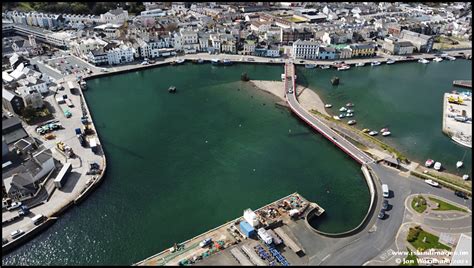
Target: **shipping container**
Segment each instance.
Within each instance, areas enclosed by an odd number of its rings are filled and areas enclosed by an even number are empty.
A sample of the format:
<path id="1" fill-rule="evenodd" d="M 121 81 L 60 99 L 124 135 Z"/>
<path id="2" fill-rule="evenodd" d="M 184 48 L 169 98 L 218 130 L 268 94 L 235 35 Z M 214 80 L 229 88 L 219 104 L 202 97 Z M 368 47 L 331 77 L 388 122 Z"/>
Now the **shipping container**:
<path id="1" fill-rule="evenodd" d="M 64 185 L 65 179 L 70 171 L 71 171 L 72 167 L 71 163 L 65 163 L 55 179 L 54 178 L 54 183 L 57 188 L 61 188 Z"/>
<path id="2" fill-rule="evenodd" d="M 91 138 L 89 141 L 89 143 L 91 150 L 95 153 L 97 153 L 97 143 L 95 138 Z"/>
<path id="3" fill-rule="evenodd" d="M 251 237 L 255 235 L 255 230 L 249 223 L 245 221 L 241 221 L 240 224 L 240 229 L 243 234 L 247 237 Z"/>
<path id="4" fill-rule="evenodd" d="M 268 234 L 264 228 L 260 228 L 259 230 L 258 228 L 258 236 L 268 245 L 272 243 L 273 241 L 272 237 Z"/>
<path id="5" fill-rule="evenodd" d="M 76 135 L 80 135 L 81 133 L 81 129 L 80 128 L 76 128 L 75 131 Z"/>

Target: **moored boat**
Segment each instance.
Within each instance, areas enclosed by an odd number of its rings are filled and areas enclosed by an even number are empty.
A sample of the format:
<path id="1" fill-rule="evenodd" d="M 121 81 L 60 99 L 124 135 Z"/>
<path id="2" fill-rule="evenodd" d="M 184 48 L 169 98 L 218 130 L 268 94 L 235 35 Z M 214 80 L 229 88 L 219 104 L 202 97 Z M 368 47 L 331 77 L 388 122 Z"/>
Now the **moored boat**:
<path id="1" fill-rule="evenodd" d="M 347 108 L 346 107 L 342 107 L 338 110 L 342 112 L 346 112 L 347 110 Z"/>
<path id="2" fill-rule="evenodd" d="M 440 62 L 444 60 L 440 57 L 436 57 L 432 60 L 435 62 Z"/>
<path id="3" fill-rule="evenodd" d="M 346 104 L 346 107 L 354 107 L 354 104 L 350 102 Z"/>
<path id="4" fill-rule="evenodd" d="M 350 69 L 350 66 L 349 65 L 344 65 L 337 68 L 338 71 L 344 70 L 346 70 Z"/>
<path id="5" fill-rule="evenodd" d="M 349 120 L 348 123 L 348 125 L 352 125 L 356 124 L 356 120 Z"/>
<path id="6" fill-rule="evenodd" d="M 423 58 L 422 58 L 418 60 L 419 63 L 428 64 L 429 62 L 429 61 Z"/>
<path id="7" fill-rule="evenodd" d="M 436 170 L 440 170 L 441 168 L 441 163 L 440 162 L 436 162 L 434 165 L 434 169 Z"/>
<path id="8" fill-rule="evenodd" d="M 176 59 L 175 62 L 177 64 L 181 64 L 185 62 L 185 59 Z"/>
<path id="9" fill-rule="evenodd" d="M 342 112 L 339 116 L 339 118 L 343 118 L 347 116 L 343 113 Z"/>
<path id="10" fill-rule="evenodd" d="M 386 62 L 386 64 L 394 64 L 395 62 L 396 61 L 392 59 L 388 59 Z"/>
<path id="11" fill-rule="evenodd" d="M 338 120 L 339 120 L 341 119 L 337 116 L 333 116 L 333 119 Z"/>
<path id="12" fill-rule="evenodd" d="M 371 136 L 375 136 L 379 133 L 376 131 L 370 131 L 368 134 Z"/>
<path id="13" fill-rule="evenodd" d="M 384 131 L 386 132 L 382 132 L 382 136 L 387 136 L 391 135 L 391 132 L 389 131 Z"/>
<path id="14" fill-rule="evenodd" d="M 320 68 L 323 69 L 328 69 L 331 67 L 328 65 L 321 65 Z"/>
<path id="15" fill-rule="evenodd" d="M 363 62 L 358 62 L 360 63 L 356 63 L 355 66 L 357 67 L 361 67 L 365 66 L 365 63 Z"/>
<path id="16" fill-rule="evenodd" d="M 232 65 L 232 61 L 228 59 L 224 59 L 223 61 L 223 65 Z"/>
<path id="17" fill-rule="evenodd" d="M 350 109 L 349 110 L 348 108 L 347 113 L 354 113 L 354 110 Z"/>
<path id="18" fill-rule="evenodd" d="M 448 56 L 450 55 L 446 56 L 446 60 L 447 59 L 451 61 L 457 60 L 456 59 L 456 58 L 452 56 Z"/>
<path id="19" fill-rule="evenodd" d="M 385 132 L 390 130 L 387 128 L 383 128 L 379 131 L 381 132 Z"/>
<path id="20" fill-rule="evenodd" d="M 353 115 L 353 113 L 348 113 L 347 112 L 346 117 L 352 117 Z"/>
<path id="21" fill-rule="evenodd" d="M 211 64 L 216 65 L 220 64 L 220 60 L 218 59 L 211 59 Z"/>
<path id="22" fill-rule="evenodd" d="M 325 104 L 325 108 L 331 108 L 332 106 L 332 104 Z"/>
<path id="23" fill-rule="evenodd" d="M 463 162 L 461 161 L 457 161 L 456 166 L 457 168 L 461 168 L 463 166 Z"/>
<path id="24" fill-rule="evenodd" d="M 464 174 L 462 178 L 464 179 L 462 180 L 468 180 L 469 179 L 469 175 L 468 174 Z"/>
<path id="25" fill-rule="evenodd" d="M 427 167 L 431 167 L 434 163 L 435 161 L 431 159 L 429 159 L 425 161 L 425 166 Z"/>
<path id="26" fill-rule="evenodd" d="M 370 132 L 370 129 L 366 128 L 362 130 L 363 133 L 367 133 Z"/>
<path id="27" fill-rule="evenodd" d="M 305 68 L 310 69 L 316 68 L 317 67 L 316 64 L 305 64 Z"/>
<path id="28" fill-rule="evenodd" d="M 379 61 L 375 61 L 371 63 L 371 66 L 377 66 L 381 64 Z"/>

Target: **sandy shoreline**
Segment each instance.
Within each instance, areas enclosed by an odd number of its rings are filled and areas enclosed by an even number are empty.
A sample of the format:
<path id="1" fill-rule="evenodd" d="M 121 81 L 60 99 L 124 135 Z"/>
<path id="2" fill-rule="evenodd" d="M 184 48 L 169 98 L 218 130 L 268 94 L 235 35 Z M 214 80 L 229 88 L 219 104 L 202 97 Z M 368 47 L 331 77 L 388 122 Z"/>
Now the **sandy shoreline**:
<path id="1" fill-rule="evenodd" d="M 323 101 L 320 98 L 314 91 L 308 88 L 298 85 L 297 84 L 297 89 L 298 99 L 300 103 L 305 109 L 309 111 L 312 109 L 316 110 L 325 115 L 330 116 L 325 110 Z M 284 90 L 283 91 L 284 86 L 282 81 L 278 81 L 251 80 L 250 82 L 256 87 L 262 90 L 270 93 L 279 98 L 280 100 L 285 101 Z"/>

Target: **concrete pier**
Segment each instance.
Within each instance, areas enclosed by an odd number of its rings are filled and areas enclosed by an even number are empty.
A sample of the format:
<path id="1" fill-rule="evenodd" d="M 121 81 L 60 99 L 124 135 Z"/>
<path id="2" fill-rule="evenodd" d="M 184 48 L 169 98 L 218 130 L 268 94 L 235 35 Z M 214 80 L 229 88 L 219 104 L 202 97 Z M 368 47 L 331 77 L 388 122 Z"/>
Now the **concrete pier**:
<path id="1" fill-rule="evenodd" d="M 456 142 L 462 145 L 467 147 L 472 148 L 472 124 L 467 122 L 468 118 L 472 123 L 472 98 L 465 96 L 464 97 L 458 94 L 450 93 L 445 93 L 443 99 L 443 110 L 442 131 Z M 458 97 L 462 99 L 462 103 L 456 103 L 450 102 L 447 100 L 451 97 L 457 101 Z M 462 117 L 466 117 L 466 122 L 462 122 Z M 454 119 L 458 117 L 458 120 Z"/>
<path id="2" fill-rule="evenodd" d="M 453 86 L 456 86 L 468 88 L 472 88 L 472 80 L 454 80 L 453 82 Z"/>
<path id="3" fill-rule="evenodd" d="M 254 244 L 255 245 L 260 242 L 246 237 L 240 230 L 239 224 L 243 217 L 239 217 L 213 229 L 197 236 L 182 243 L 176 244 L 172 247 L 135 264 L 139 266 L 148 265 L 179 265 L 182 260 L 190 261 L 199 256 L 206 256 L 216 254 L 221 251 L 228 251 L 227 248 L 235 249 L 238 246 Z M 254 211 L 262 227 L 266 229 L 276 228 L 292 221 L 288 211 L 296 208 L 299 212 L 299 215 L 292 219 L 305 218 L 309 211 L 318 211 L 318 215 L 324 214 L 324 209 L 315 203 L 310 202 L 297 193 L 294 193 L 260 208 Z M 200 247 L 199 243 L 207 238 L 211 238 L 213 242 L 222 243 L 222 245 L 214 249 L 214 246 L 208 247 Z M 228 259 L 225 264 L 230 265 L 235 264 L 240 264 L 234 260 Z"/>

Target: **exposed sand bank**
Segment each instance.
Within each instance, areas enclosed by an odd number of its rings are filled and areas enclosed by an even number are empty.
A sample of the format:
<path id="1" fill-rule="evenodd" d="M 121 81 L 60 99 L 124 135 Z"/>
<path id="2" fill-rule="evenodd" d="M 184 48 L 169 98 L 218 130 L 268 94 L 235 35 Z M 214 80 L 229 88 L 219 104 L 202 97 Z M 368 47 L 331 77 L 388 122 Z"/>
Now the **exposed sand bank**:
<path id="1" fill-rule="evenodd" d="M 312 109 L 316 110 L 325 115 L 329 116 L 324 107 L 324 104 L 318 95 L 312 90 L 303 86 L 297 85 L 297 89 L 298 99 L 301 105 L 308 111 Z M 256 80 L 252 80 L 248 82 L 250 82 L 256 87 L 260 89 L 270 93 L 274 95 L 283 101 L 285 101 L 284 90 L 283 91 L 284 86 L 282 81 L 270 81 Z"/>

